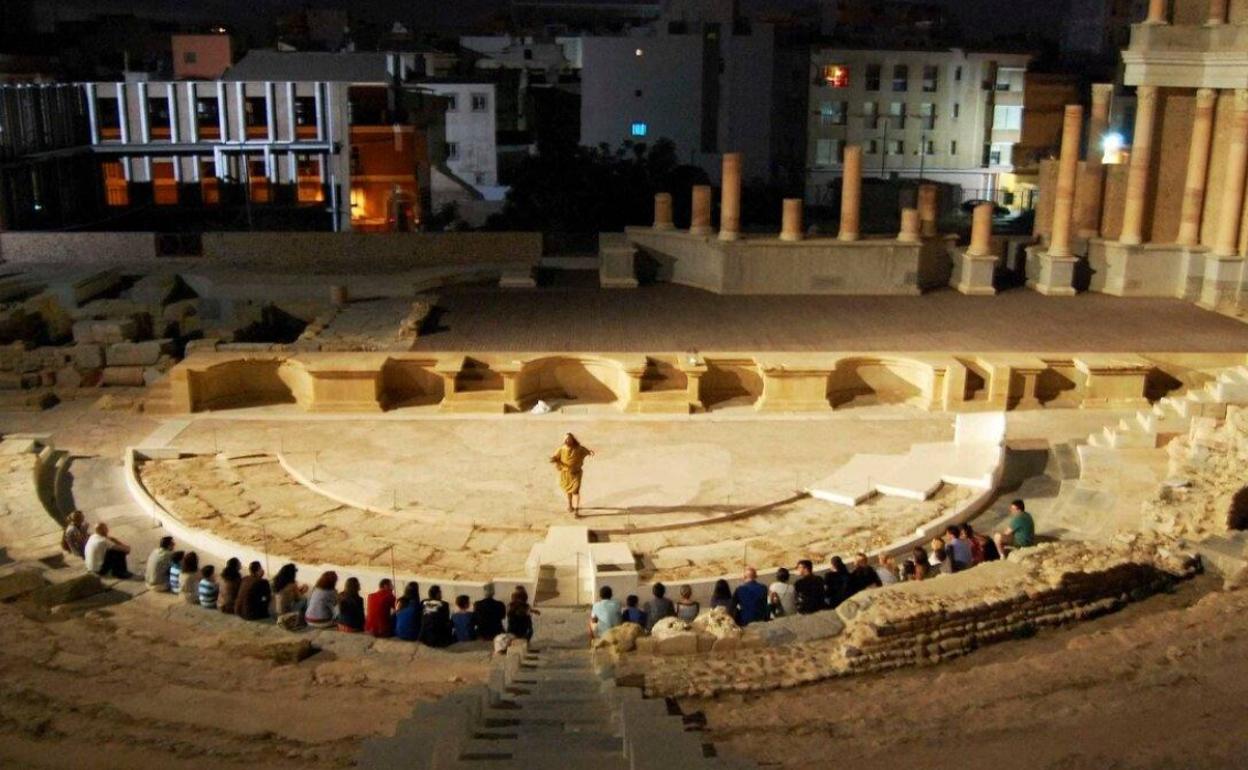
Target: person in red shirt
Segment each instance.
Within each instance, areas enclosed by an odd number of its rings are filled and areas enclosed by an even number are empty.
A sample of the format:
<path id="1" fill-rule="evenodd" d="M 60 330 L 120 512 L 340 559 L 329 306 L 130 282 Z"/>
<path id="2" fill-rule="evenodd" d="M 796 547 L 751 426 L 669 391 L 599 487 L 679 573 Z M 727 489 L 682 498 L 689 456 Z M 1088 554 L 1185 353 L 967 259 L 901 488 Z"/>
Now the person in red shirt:
<path id="1" fill-rule="evenodd" d="M 395 604 L 395 597 L 391 580 L 385 578 L 380 582 L 379 590 L 368 595 L 366 609 L 365 632 L 377 637 L 389 637 L 393 635 L 393 616 Z"/>

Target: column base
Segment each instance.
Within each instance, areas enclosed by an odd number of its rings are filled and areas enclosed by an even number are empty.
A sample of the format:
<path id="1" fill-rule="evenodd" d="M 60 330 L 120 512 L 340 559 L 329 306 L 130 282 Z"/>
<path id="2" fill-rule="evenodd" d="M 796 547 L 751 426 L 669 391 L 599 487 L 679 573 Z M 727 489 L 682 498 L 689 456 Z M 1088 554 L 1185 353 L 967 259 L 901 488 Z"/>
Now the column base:
<path id="1" fill-rule="evenodd" d="M 674 224 L 670 223 L 655 223 L 652 227 L 653 230 L 660 231 L 670 231 L 675 229 Z"/>
<path id="2" fill-rule="evenodd" d="M 725 231 L 721 230 L 718 235 L 718 240 L 728 242 L 740 240 L 740 232 L 732 231 Z"/>
<path id="3" fill-rule="evenodd" d="M 1244 266 L 1244 258 L 1237 255 L 1225 255 L 1207 254 L 1205 260 L 1203 281 L 1198 305 L 1203 308 L 1217 311 L 1235 308 L 1238 302 Z"/>
<path id="4" fill-rule="evenodd" d="M 994 277 L 998 259 L 995 255 L 974 255 L 960 251 L 957 255 L 957 268 L 959 276 L 954 286 L 956 290 L 965 295 L 982 296 L 991 296 L 997 293 L 994 284 Z"/>
<path id="5" fill-rule="evenodd" d="M 1037 254 L 1037 261 L 1039 268 L 1039 275 L 1034 279 L 1029 279 L 1027 283 L 1028 287 L 1045 296 L 1073 296 L 1077 293 L 1074 284 L 1075 267 L 1079 260 L 1073 256 L 1054 256 L 1045 251 Z"/>
<path id="6" fill-rule="evenodd" d="M 689 235 L 700 236 L 707 236 L 713 234 L 713 229 L 709 226 L 697 226 L 689 228 Z"/>

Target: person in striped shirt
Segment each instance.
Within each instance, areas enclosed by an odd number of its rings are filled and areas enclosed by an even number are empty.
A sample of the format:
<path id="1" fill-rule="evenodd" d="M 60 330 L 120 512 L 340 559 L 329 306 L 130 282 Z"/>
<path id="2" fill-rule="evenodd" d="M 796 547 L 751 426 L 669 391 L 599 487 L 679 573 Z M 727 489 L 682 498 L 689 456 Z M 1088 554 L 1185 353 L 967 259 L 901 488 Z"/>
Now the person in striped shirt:
<path id="1" fill-rule="evenodd" d="M 201 578 L 198 583 L 198 602 L 202 608 L 215 610 L 220 590 L 214 575 L 215 570 L 213 565 L 206 565 L 200 572 Z"/>
<path id="2" fill-rule="evenodd" d="M 181 566 L 184 555 L 184 551 L 175 551 L 171 557 L 168 575 L 169 585 L 169 589 L 171 593 L 176 594 L 179 592 L 180 584 Z"/>

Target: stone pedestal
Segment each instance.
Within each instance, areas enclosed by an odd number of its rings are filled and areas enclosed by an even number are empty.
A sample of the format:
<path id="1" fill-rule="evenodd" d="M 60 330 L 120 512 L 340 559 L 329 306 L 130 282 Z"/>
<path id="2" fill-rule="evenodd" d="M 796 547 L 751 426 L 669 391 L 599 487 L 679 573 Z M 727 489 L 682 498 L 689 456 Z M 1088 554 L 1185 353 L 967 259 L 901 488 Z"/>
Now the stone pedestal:
<path id="1" fill-rule="evenodd" d="M 832 407 L 828 397 L 829 379 L 832 367 L 793 367 L 759 360 L 759 368 L 763 378 L 763 392 L 754 405 L 757 412 L 819 411 L 830 411 Z"/>
<path id="2" fill-rule="evenodd" d="M 780 240 L 789 242 L 803 240 L 803 199 L 797 198 L 788 198 L 783 200 L 782 207 L 782 224 L 780 236 Z"/>
<path id="3" fill-rule="evenodd" d="M 901 225 L 898 240 L 905 243 L 918 243 L 921 239 L 921 225 L 919 211 L 915 208 L 906 207 L 901 210 Z"/>
<path id="4" fill-rule="evenodd" d="M 1211 310 L 1226 310 L 1235 307 L 1238 301 L 1239 289 L 1243 278 L 1244 258 L 1237 255 L 1220 255 L 1212 252 L 1205 257 L 1203 280 L 1198 305 Z"/>
<path id="5" fill-rule="evenodd" d="M 655 194 L 654 207 L 654 217 L 653 228 L 656 230 L 670 230 L 674 229 L 673 214 L 672 194 L 663 192 Z"/>
<path id="6" fill-rule="evenodd" d="M 1028 286 L 1039 293 L 1048 296 L 1072 296 L 1076 294 L 1073 284 L 1075 268 L 1079 260 L 1072 256 L 1053 255 L 1047 249 L 1035 253 L 1038 275 L 1028 278 Z"/>
<path id="7" fill-rule="evenodd" d="M 977 357 L 975 363 L 988 374 L 985 382 L 987 409 L 1031 409 L 1040 407 L 1037 392 L 1038 376 L 1049 367 L 1042 359 L 1030 356 L 1003 354 Z"/>
<path id="8" fill-rule="evenodd" d="M 1075 368 L 1083 377 L 1081 406 L 1085 408 L 1144 408 L 1149 405 L 1145 397 L 1147 377 L 1155 367 L 1153 363 L 1138 356 L 1117 354 L 1087 354 L 1074 359 Z"/>
<path id="9" fill-rule="evenodd" d="M 741 162 L 742 158 L 740 153 L 727 153 L 723 155 L 722 170 L 721 214 L 719 236 L 720 241 L 735 241 L 740 237 L 741 173 Z"/>
<path id="10" fill-rule="evenodd" d="M 938 233 L 938 199 L 939 191 L 937 186 L 932 184 L 922 184 L 918 187 L 917 196 L 917 205 L 920 222 L 920 234 L 925 238 L 935 237 Z"/>
<path id="11" fill-rule="evenodd" d="M 997 259 L 991 252 L 991 235 L 994 204 L 986 202 L 976 206 L 973 213 L 971 239 L 969 247 L 958 255 L 959 278 L 954 287 L 961 293 L 971 295 L 994 295 L 996 291 L 993 284 L 993 280 Z"/>
<path id="12" fill-rule="evenodd" d="M 708 185 L 696 185 L 692 187 L 691 200 L 691 212 L 690 235 L 708 235 L 712 233 L 711 214 L 712 188 Z"/>
<path id="13" fill-rule="evenodd" d="M 600 285 L 604 288 L 638 288 L 638 283 L 635 276 L 635 260 L 636 248 L 623 233 L 601 233 L 599 237 L 599 261 Z"/>
<path id="14" fill-rule="evenodd" d="M 842 241 L 857 241 L 860 235 L 861 182 L 862 168 L 862 149 L 860 145 L 845 146 L 843 169 L 840 228 L 838 238 Z"/>

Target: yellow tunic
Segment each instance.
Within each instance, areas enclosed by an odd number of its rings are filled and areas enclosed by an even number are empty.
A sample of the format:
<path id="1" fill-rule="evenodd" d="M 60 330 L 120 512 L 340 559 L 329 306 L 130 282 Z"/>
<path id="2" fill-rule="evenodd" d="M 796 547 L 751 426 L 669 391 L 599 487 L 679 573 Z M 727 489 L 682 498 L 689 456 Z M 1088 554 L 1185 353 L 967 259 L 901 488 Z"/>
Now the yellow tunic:
<path id="1" fill-rule="evenodd" d="M 590 452 L 582 446 L 572 447 L 563 444 L 551 459 L 556 465 L 559 471 L 559 484 L 564 493 L 570 495 L 579 494 L 582 478 L 583 462 Z"/>

